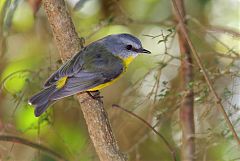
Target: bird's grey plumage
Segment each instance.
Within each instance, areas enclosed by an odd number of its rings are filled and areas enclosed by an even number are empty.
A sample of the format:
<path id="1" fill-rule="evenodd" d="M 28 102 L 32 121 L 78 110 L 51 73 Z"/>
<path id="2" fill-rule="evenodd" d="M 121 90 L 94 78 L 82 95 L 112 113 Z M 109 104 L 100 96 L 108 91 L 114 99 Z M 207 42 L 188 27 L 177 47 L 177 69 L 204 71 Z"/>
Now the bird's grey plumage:
<path id="1" fill-rule="evenodd" d="M 110 35 L 104 38 L 94 42 L 87 46 L 78 53 L 76 54 L 48 78 L 44 85 L 44 89 L 32 97 L 29 102 L 35 106 L 35 115 L 38 116 L 42 114 L 50 104 L 61 98 L 75 94 L 95 87 L 99 85 L 103 84 L 112 80 L 119 76 L 125 69 L 125 65 L 122 59 L 132 56 L 134 57 L 140 52 L 148 51 L 142 48 L 142 44 L 138 39 L 131 35 L 127 34 L 120 34 L 116 35 Z M 57 86 L 57 82 L 64 77 L 68 77 L 63 87 L 58 89 Z M 130 45 L 131 49 L 126 46 Z"/>
<path id="2" fill-rule="evenodd" d="M 63 75 L 69 77 L 66 83 L 63 88 L 60 89 L 58 93 L 51 97 L 49 97 L 53 100 L 54 100 L 71 95 L 72 95 L 85 90 L 90 89 L 104 83 L 108 82 L 117 77 L 121 74 L 124 69 L 124 65 L 122 60 L 121 59 L 117 57 L 112 55 L 104 46 L 99 46 L 99 44 L 92 44 L 94 45 L 89 48 L 87 48 L 78 55 L 82 58 L 79 60 L 86 63 L 82 63 L 81 70 L 77 72 L 74 74 L 74 69 L 69 71 L 73 71 L 73 73 L 66 73 L 69 75 Z M 96 50 L 98 50 L 98 51 L 96 55 Z M 71 67 L 74 68 L 74 66 Z"/>
<path id="3" fill-rule="evenodd" d="M 135 49 L 142 49 L 142 45 L 140 41 L 140 40 L 133 36 L 129 34 L 120 34 L 116 35 L 110 35 L 100 40 L 99 41 L 105 45 L 108 49 L 110 51 L 115 55 L 118 56 L 122 58 L 126 58 L 131 55 L 132 56 L 136 56 L 140 53 L 139 51 L 135 51 L 129 50 L 125 47 L 128 45 L 130 45 Z"/>
<path id="4" fill-rule="evenodd" d="M 109 53 L 108 56 L 112 57 L 113 54 L 117 57 L 126 58 L 130 56 L 136 56 L 138 53 L 138 51 L 130 51 L 126 49 L 126 46 L 130 44 L 131 45 L 136 49 L 142 49 L 142 45 L 139 39 L 129 34 L 118 34 L 116 35 L 110 35 L 103 38 L 93 43 L 86 47 L 81 51 L 73 56 L 73 58 L 69 60 L 64 64 L 54 73 L 50 76 L 44 85 L 44 87 L 47 87 L 58 80 L 62 77 L 67 76 L 71 76 L 76 73 L 78 73 L 78 71 L 82 69 L 81 66 L 83 65 L 83 61 L 87 60 L 83 60 L 83 56 L 86 55 L 90 59 L 93 57 L 94 60 L 94 56 L 99 55 L 99 51 L 101 53 Z M 88 62 L 88 64 L 91 63 L 93 62 Z M 91 55 L 92 57 L 89 56 Z"/>

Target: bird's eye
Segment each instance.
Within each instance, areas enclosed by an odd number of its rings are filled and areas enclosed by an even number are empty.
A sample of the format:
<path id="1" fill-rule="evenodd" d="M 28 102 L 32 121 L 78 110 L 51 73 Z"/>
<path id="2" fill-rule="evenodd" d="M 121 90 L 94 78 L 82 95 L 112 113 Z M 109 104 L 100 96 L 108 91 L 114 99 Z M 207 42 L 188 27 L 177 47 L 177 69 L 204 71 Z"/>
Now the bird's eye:
<path id="1" fill-rule="evenodd" d="M 132 45 L 127 45 L 126 48 L 127 50 L 131 50 L 132 49 Z"/>

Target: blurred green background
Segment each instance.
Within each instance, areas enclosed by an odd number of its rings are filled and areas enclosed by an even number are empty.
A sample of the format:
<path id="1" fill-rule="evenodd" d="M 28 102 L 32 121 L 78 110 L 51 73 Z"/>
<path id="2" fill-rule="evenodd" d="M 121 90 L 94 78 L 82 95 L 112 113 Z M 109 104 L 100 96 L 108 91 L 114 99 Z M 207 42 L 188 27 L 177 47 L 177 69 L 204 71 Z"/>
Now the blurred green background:
<path id="1" fill-rule="evenodd" d="M 130 161 L 165 161 L 172 160 L 171 155 L 162 140 L 138 120 L 120 110 L 112 108 L 112 104 L 118 104 L 142 117 L 158 130 L 171 144 L 177 151 L 178 161 L 181 144 L 181 132 L 178 113 L 179 104 L 183 95 L 180 84 L 180 62 L 178 40 L 176 33 L 176 26 L 172 10 L 171 1 L 167 0 L 66 0 L 67 4 L 75 25 L 80 37 L 84 37 L 88 44 L 109 34 L 122 33 L 130 33 L 138 37 L 142 42 L 144 47 L 152 52 L 152 55 L 141 55 L 131 64 L 128 71 L 119 81 L 101 91 L 106 109 L 110 118 L 114 133 L 122 151 L 128 155 Z M 47 146 L 71 161 L 94 161 L 98 159 L 88 134 L 86 125 L 78 103 L 72 96 L 59 101 L 50 108 L 39 118 L 34 117 L 33 108 L 27 104 L 28 98 L 41 89 L 42 85 L 49 75 L 61 65 L 59 54 L 56 48 L 48 22 L 42 6 L 36 7 L 38 0 L 0 0 L 0 22 L 1 28 L 0 39 L 0 134 L 18 136 Z M 221 97 L 225 107 L 236 130 L 240 134 L 240 54 L 240 0 L 185 0 L 189 33 L 214 84 L 215 89 Z M 196 158 L 196 160 L 215 161 L 221 161 L 240 160 L 240 154 L 236 143 L 228 129 L 222 116 L 218 111 L 200 70 L 194 65 L 195 80 L 191 86 L 195 91 Z M 0 141 L 0 160 L 7 161 L 53 161 L 58 160 L 46 153 L 20 144 Z"/>

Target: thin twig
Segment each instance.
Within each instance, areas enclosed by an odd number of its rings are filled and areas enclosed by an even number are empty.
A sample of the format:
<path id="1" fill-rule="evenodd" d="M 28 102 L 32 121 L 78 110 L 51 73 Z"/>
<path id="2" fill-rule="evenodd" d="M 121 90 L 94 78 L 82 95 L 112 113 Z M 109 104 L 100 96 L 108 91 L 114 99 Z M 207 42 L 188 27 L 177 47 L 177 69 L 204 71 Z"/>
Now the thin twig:
<path id="1" fill-rule="evenodd" d="M 222 26 L 207 26 L 206 29 L 207 27 L 207 32 L 215 32 L 226 33 L 232 35 L 234 37 L 240 37 L 240 31 L 235 30 L 231 28 L 227 28 Z"/>
<path id="2" fill-rule="evenodd" d="M 59 154 L 52 150 L 40 144 L 35 143 L 20 137 L 7 135 L 0 135 L 0 141 L 4 141 L 8 142 L 17 143 L 29 146 L 36 149 L 43 151 L 49 154 L 55 158 L 60 160 L 63 161 L 67 161 L 67 159 L 66 159 Z"/>
<path id="3" fill-rule="evenodd" d="M 208 35 L 220 44 L 225 48 L 226 48 L 231 55 L 231 53 L 235 55 L 235 56 L 239 56 L 239 53 L 237 52 L 233 49 L 228 47 L 228 45 L 227 45 L 216 37 L 213 33 L 209 32 L 208 31 Z M 192 17 L 188 15 L 186 18 L 187 21 L 188 19 L 192 21 L 194 23 L 199 26 L 202 31 L 202 32 L 206 32 L 208 29 L 208 28 L 201 24 L 197 19 Z M 188 29 L 191 33 L 191 31 L 188 26 L 184 26 L 186 27 L 186 31 Z"/>
<path id="4" fill-rule="evenodd" d="M 17 109 L 22 102 L 23 99 L 26 91 L 26 89 L 23 89 L 21 94 L 20 95 L 20 96 L 17 102 L 11 115 L 12 119 L 13 118 L 15 114 Z"/>
<path id="5" fill-rule="evenodd" d="M 177 161 L 176 157 L 176 153 L 174 149 L 163 135 L 161 134 L 145 120 L 139 116 L 132 112 L 118 105 L 114 104 L 113 103 L 112 107 L 120 109 L 126 112 L 136 118 L 141 121 L 148 127 L 156 134 L 161 138 L 167 147 L 172 156 L 173 160 L 176 161 Z"/>
<path id="6" fill-rule="evenodd" d="M 217 106 L 219 110 L 223 115 L 226 122 L 233 135 L 239 146 L 240 146 L 240 140 L 230 120 L 229 119 L 227 114 L 221 102 L 221 100 L 220 98 L 213 87 L 213 85 L 204 66 L 203 65 L 199 56 L 195 48 L 194 47 L 192 42 L 189 37 L 187 33 L 187 30 L 184 24 L 184 19 L 181 15 L 176 3 L 176 0 L 172 0 L 172 2 L 180 21 L 179 23 L 183 34 L 188 43 L 194 57 L 200 69 L 203 74 L 209 88 L 213 95 L 214 95 L 215 101 L 218 106 Z"/>

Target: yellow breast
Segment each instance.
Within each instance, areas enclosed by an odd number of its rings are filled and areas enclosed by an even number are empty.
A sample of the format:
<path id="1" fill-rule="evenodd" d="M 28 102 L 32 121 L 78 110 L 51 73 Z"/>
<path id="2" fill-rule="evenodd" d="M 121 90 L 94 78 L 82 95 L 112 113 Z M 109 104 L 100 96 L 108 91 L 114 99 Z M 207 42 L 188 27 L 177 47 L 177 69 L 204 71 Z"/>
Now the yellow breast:
<path id="1" fill-rule="evenodd" d="M 127 68 L 129 64 L 133 61 L 134 57 L 135 56 L 130 56 L 127 58 L 123 59 L 125 67 L 126 68 Z"/>
<path id="2" fill-rule="evenodd" d="M 118 80 L 123 74 L 126 70 L 130 63 L 133 61 L 134 57 L 132 56 L 129 57 L 124 59 L 122 59 L 124 64 L 124 69 L 122 73 L 117 77 L 109 82 L 102 84 L 88 90 L 86 91 L 96 91 L 108 86 L 112 84 Z"/>
<path id="3" fill-rule="evenodd" d="M 119 79 L 122 74 L 119 75 L 119 76 L 109 82 L 99 85 L 93 88 L 86 90 L 89 91 L 96 91 L 108 86 L 112 84 Z"/>

